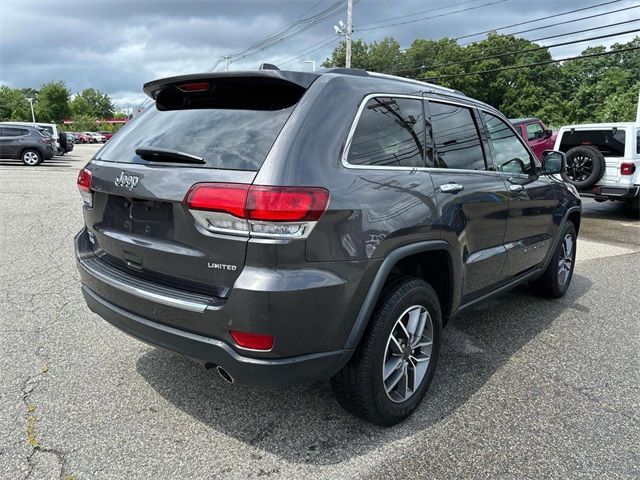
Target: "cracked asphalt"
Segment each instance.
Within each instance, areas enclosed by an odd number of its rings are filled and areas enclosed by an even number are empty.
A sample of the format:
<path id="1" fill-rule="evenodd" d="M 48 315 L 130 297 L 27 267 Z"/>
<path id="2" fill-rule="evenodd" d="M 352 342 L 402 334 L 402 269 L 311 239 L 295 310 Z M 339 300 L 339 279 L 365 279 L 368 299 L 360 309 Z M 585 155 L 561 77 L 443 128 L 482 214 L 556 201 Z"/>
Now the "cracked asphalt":
<path id="1" fill-rule="evenodd" d="M 74 179 L 95 146 L 77 146 L 73 153 L 33 168 L 0 160 L 0 478 L 9 479 L 320 478 L 561 478 L 640 478 L 640 302 L 639 298 L 640 224 L 623 206 L 586 201 L 575 275 L 567 296 L 555 302 L 534 297 L 523 288 L 504 295 L 453 320 L 444 332 L 446 340 L 434 382 L 422 406 L 408 421 L 392 429 L 375 428 L 347 415 L 337 406 L 326 383 L 275 390 L 227 385 L 215 374 L 177 355 L 152 348 L 116 330 L 87 309 L 81 296 L 73 255 L 72 237 L 81 227 L 81 202 Z"/>

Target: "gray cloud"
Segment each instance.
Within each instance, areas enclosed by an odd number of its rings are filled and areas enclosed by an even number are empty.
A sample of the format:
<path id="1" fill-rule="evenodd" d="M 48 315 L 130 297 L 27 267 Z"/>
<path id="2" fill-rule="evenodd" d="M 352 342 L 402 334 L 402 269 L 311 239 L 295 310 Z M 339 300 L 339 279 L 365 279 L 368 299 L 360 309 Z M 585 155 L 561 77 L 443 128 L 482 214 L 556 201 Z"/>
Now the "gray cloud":
<path id="1" fill-rule="evenodd" d="M 18 87 L 37 86 L 50 80 L 64 80 L 73 92 L 92 86 L 106 91 L 118 102 L 138 101 L 142 98 L 141 87 L 144 82 L 159 77 L 207 70 L 220 56 L 246 48 L 286 25 L 316 4 L 310 15 L 328 7 L 334 0 L 265 1 L 133 1 L 89 2 L 76 0 L 50 1 L 0 0 L 0 83 Z M 462 0 L 446 0 L 440 3 L 415 0 L 395 1 L 362 0 L 354 9 L 355 36 L 369 42 L 391 35 L 407 48 L 415 38 L 454 37 L 595 4 L 605 1 L 558 0 L 511 0 L 464 13 L 371 31 L 358 31 L 358 25 L 429 9 L 458 4 Z M 333 33 L 332 25 L 347 15 L 343 14 L 318 24 L 297 37 L 233 64 L 231 69 L 254 69 L 262 61 L 277 61 L 318 44 Z M 638 17 L 640 12 L 632 10 L 594 20 L 543 30 L 541 34 L 561 33 Z M 309 69 L 301 62 L 307 58 L 319 63 L 331 53 L 332 44 L 286 65 L 293 69 Z M 580 52 L 587 43 L 555 50 L 553 55 L 562 56 Z M 634 4 L 634 0 L 627 0 L 597 10 L 611 10 Z M 486 3 L 492 0 L 477 0 L 471 4 L 451 8 L 453 10 Z M 588 11 L 557 19 L 562 20 L 587 15 Z M 447 10 L 436 10 L 434 16 Z M 618 40 L 627 41 L 631 35 Z"/>

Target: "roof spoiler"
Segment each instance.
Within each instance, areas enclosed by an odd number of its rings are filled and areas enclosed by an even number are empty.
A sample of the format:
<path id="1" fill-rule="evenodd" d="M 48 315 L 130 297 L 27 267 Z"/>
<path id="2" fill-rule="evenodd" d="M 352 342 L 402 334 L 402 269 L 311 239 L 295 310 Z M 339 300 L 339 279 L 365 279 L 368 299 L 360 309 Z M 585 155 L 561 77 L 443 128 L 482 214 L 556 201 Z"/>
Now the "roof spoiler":
<path id="1" fill-rule="evenodd" d="M 295 85 L 307 91 L 310 86 L 319 76 L 319 74 L 310 72 L 296 72 L 276 70 L 271 69 L 264 64 L 265 68 L 257 71 L 219 72 L 213 72 L 169 77 L 151 81 L 144 84 L 143 91 L 150 97 L 156 101 L 159 92 L 169 86 L 178 87 L 188 85 L 195 85 L 198 83 L 224 81 L 224 83 L 233 83 L 234 81 L 251 83 L 252 79 L 258 84 L 262 80 L 271 83 L 277 83 Z"/>

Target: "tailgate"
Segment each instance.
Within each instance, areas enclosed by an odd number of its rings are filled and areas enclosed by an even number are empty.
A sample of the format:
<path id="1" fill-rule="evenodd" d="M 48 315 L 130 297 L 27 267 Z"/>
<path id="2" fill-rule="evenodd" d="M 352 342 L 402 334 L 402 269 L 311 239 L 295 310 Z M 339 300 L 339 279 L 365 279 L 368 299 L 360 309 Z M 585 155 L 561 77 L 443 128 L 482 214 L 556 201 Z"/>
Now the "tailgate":
<path id="1" fill-rule="evenodd" d="M 242 270 L 245 258 L 247 237 L 215 234 L 199 226 L 182 201 L 193 183 L 210 182 L 251 183 L 256 172 L 192 168 L 180 168 L 178 175 L 173 168 L 103 162 L 96 161 L 87 166 L 93 173 L 92 187 L 94 191 L 93 208 L 84 210 L 85 222 L 91 234 L 94 252 L 104 261 L 115 267 L 147 279 L 188 291 L 224 296 Z M 131 179 L 129 186 L 118 180 L 123 178 Z"/>

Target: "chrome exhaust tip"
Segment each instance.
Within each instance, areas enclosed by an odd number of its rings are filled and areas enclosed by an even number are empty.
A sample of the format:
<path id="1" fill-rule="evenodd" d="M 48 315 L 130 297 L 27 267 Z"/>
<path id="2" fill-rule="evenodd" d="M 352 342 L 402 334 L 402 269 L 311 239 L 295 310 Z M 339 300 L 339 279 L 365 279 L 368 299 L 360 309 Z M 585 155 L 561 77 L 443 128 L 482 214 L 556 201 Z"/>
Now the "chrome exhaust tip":
<path id="1" fill-rule="evenodd" d="M 231 384 L 235 383 L 233 378 L 225 369 L 220 366 L 216 366 L 216 370 L 217 372 L 227 383 Z"/>

